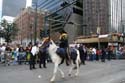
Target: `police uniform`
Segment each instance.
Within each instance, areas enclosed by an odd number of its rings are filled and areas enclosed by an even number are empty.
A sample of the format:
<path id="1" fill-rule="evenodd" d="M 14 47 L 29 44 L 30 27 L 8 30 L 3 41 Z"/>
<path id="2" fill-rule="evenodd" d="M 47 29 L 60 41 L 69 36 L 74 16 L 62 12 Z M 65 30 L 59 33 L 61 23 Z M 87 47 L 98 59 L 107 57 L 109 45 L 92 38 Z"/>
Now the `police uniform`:
<path id="1" fill-rule="evenodd" d="M 68 46 L 68 37 L 67 33 L 63 33 L 61 34 L 59 40 L 60 38 L 60 47 L 63 48 L 67 48 Z"/>
<path id="2" fill-rule="evenodd" d="M 66 53 L 66 57 L 65 55 L 66 59 L 66 65 L 69 65 L 68 59 L 69 61 L 68 50 L 68 34 L 65 32 L 61 34 L 59 40 L 60 38 L 60 42 L 59 46 L 60 48 L 64 48 Z M 61 63 L 63 63 L 64 59 L 63 59 Z"/>

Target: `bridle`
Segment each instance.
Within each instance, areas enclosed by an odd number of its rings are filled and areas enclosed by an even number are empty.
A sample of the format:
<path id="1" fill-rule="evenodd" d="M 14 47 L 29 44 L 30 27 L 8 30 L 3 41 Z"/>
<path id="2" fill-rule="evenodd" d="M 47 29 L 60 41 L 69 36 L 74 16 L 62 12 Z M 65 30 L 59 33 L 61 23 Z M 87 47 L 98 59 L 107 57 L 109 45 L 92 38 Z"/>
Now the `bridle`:
<path id="1" fill-rule="evenodd" d="M 50 38 L 46 38 L 45 40 L 44 38 L 43 44 L 41 46 L 42 48 L 46 48 L 49 47 L 50 43 L 51 45 Z"/>

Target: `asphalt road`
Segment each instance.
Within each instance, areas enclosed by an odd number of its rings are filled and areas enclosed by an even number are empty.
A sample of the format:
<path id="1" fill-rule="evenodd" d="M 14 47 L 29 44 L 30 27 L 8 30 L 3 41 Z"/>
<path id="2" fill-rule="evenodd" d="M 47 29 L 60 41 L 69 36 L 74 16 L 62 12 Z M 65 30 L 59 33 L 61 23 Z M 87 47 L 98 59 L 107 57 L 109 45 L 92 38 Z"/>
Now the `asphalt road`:
<path id="1" fill-rule="evenodd" d="M 86 65 L 82 65 L 80 68 L 80 75 L 77 77 L 74 76 L 74 71 L 71 77 L 68 76 L 68 71 L 69 67 L 65 66 L 65 64 L 64 64 L 60 66 L 62 70 L 63 70 L 65 74 L 65 78 L 63 80 L 61 77 L 59 71 L 57 74 L 56 78 L 55 83 L 125 83 L 125 60 L 114 60 L 110 61 L 106 61 L 105 63 L 99 62 L 93 61 L 95 62 L 86 62 Z M 28 65 L 16 65 L 6 66 L 0 65 L 0 83 L 47 83 L 51 82 L 49 81 L 52 75 L 53 71 L 53 65 L 52 63 L 48 63 L 47 65 L 47 69 L 39 69 L 37 64 L 36 68 L 37 66 L 37 69 L 33 70 L 29 70 L 29 69 Z"/>

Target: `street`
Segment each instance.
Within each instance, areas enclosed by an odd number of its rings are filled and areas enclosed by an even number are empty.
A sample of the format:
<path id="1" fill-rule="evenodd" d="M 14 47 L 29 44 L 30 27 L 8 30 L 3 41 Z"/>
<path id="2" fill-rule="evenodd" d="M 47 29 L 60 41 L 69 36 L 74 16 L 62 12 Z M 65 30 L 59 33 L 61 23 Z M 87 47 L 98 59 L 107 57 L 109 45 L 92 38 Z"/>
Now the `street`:
<path id="1" fill-rule="evenodd" d="M 63 79 L 62 79 L 59 72 L 57 74 L 56 78 L 55 83 L 125 83 L 125 60 L 114 60 L 110 61 L 106 61 L 105 63 L 95 61 L 91 62 L 87 61 L 86 64 L 87 65 L 81 65 L 80 68 L 80 75 L 78 77 L 74 77 L 74 71 L 71 77 L 67 75 L 69 67 L 66 67 L 65 64 L 64 64 L 60 66 L 62 70 L 63 70 L 65 74 L 65 78 Z M 53 71 L 53 65 L 52 63 L 48 63 L 47 65 L 47 69 L 43 68 L 42 69 L 38 68 L 38 65 L 36 65 L 36 68 L 38 69 L 33 70 L 29 70 L 29 66 L 27 65 L 14 65 L 6 66 L 0 65 L 0 83 L 47 83 L 51 82 L 49 81 L 52 75 Z"/>

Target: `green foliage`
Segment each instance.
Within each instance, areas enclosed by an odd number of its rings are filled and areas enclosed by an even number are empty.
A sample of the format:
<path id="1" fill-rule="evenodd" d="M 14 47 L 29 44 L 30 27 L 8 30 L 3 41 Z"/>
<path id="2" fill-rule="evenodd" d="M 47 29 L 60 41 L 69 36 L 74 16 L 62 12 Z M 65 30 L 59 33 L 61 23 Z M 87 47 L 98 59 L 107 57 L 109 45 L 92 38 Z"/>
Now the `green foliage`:
<path id="1" fill-rule="evenodd" d="M 4 31 L 2 30 L 0 30 L 0 37 L 4 37 Z"/>
<path id="2" fill-rule="evenodd" d="M 14 23 L 9 23 L 5 20 L 2 20 L 1 25 L 3 28 L 4 29 L 0 32 L 0 36 L 4 38 L 5 38 L 5 39 L 7 43 L 12 41 L 15 37 L 17 35 L 18 29 L 16 28 L 16 24 Z"/>

